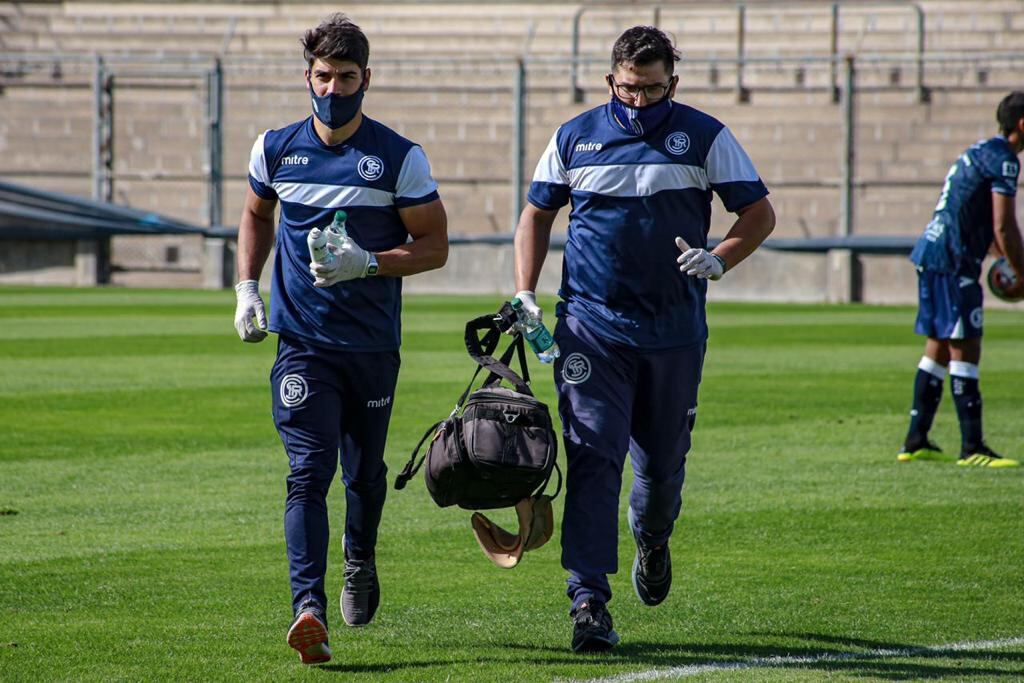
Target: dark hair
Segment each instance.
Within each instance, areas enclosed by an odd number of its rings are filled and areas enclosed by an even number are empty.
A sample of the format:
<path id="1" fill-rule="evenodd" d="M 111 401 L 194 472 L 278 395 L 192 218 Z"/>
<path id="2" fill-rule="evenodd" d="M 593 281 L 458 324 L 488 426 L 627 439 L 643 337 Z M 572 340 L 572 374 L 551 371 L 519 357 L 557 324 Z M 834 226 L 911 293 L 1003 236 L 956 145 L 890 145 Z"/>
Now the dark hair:
<path id="1" fill-rule="evenodd" d="M 658 28 L 651 26 L 636 26 L 625 31 L 616 41 L 612 50 L 612 69 L 621 64 L 630 63 L 638 65 L 645 65 L 659 61 L 663 62 L 667 73 L 672 74 L 674 70 L 674 63 L 680 59 L 680 54 L 675 48 L 670 38 Z"/>
<path id="2" fill-rule="evenodd" d="M 363 31 L 343 13 L 336 13 L 329 16 L 315 28 L 307 30 L 302 40 L 305 58 L 310 67 L 317 58 L 328 58 L 354 62 L 362 69 L 366 68 L 369 56 L 369 43 Z"/>
<path id="3" fill-rule="evenodd" d="M 1024 92 L 1020 91 L 1013 91 L 1001 100 L 998 106 L 996 114 L 996 119 L 1003 134 L 1008 135 L 1016 129 L 1019 121 L 1024 115 Z"/>

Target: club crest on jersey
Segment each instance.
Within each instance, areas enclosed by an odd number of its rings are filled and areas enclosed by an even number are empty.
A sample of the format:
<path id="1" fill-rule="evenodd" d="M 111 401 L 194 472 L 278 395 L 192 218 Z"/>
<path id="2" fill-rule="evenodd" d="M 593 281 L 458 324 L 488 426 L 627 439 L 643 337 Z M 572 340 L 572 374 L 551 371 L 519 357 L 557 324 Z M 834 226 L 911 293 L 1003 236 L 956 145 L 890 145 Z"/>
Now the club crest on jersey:
<path id="1" fill-rule="evenodd" d="M 359 175 L 365 180 L 370 181 L 374 181 L 378 179 L 383 175 L 384 169 L 384 165 L 382 161 L 379 157 L 372 155 L 366 155 L 359 162 L 357 168 Z"/>
<path id="2" fill-rule="evenodd" d="M 666 149 L 673 155 L 683 155 L 689 148 L 690 144 L 690 140 L 688 136 L 685 132 L 678 131 L 669 135 L 666 139 L 665 144 Z"/>
<path id="3" fill-rule="evenodd" d="M 589 359 L 581 353 L 575 352 L 566 357 L 562 367 L 562 377 L 566 383 L 576 385 L 584 383 L 590 377 L 591 371 L 591 367 Z"/>
<path id="4" fill-rule="evenodd" d="M 283 405 L 290 408 L 302 404 L 305 400 L 308 394 L 308 387 L 306 381 L 302 376 L 295 374 L 290 374 L 283 377 L 280 384 L 280 398 Z"/>

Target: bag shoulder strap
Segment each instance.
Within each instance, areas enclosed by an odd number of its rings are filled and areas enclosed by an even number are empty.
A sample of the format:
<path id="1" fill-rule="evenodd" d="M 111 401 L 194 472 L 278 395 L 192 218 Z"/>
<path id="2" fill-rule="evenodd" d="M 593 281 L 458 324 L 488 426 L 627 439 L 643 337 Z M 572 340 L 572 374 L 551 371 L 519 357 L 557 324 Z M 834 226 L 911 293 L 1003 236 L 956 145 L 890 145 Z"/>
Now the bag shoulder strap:
<path id="1" fill-rule="evenodd" d="M 502 328 L 510 329 L 508 313 L 509 306 L 506 302 L 497 315 L 479 316 L 466 324 L 464 340 L 468 353 L 478 366 L 466 388 L 462 393 L 449 417 L 435 423 L 426 431 L 413 451 L 409 460 L 395 481 L 395 488 L 401 491 L 422 466 L 426 453 L 416 463 L 416 458 L 422 446 L 438 427 L 448 420 L 456 417 L 472 388 L 481 370 L 486 369 L 491 371 L 483 386 L 490 386 L 505 379 L 512 383 L 518 392 L 530 396 L 534 396 L 528 385 L 530 380 L 522 334 L 516 330 L 512 342 L 498 361 L 492 355 L 503 335 Z M 514 354 L 518 355 L 522 376 L 515 373 L 509 365 Z M 477 333 L 482 330 L 487 331 L 482 340 Z M 559 472 L 559 491 L 561 487 L 561 473 Z"/>
<path id="2" fill-rule="evenodd" d="M 489 315 L 476 318 L 466 324 L 464 341 L 469 355 L 480 366 L 470 382 L 471 386 L 481 368 L 489 370 L 490 374 L 484 384 L 486 386 L 492 385 L 504 379 L 513 384 L 518 392 L 526 395 L 534 396 L 528 385 L 529 377 L 522 334 L 517 331 L 514 335 L 512 342 L 498 361 L 491 355 L 497 346 L 502 334 L 494 320 L 494 316 Z M 518 375 L 509 365 L 513 356 L 517 352 L 522 376 Z M 480 330 L 487 331 L 482 339 L 477 335 Z M 468 394 L 469 387 L 459 402 L 459 406 Z"/>
<path id="3" fill-rule="evenodd" d="M 426 452 L 417 464 L 416 459 L 420 449 L 430 436 L 434 433 L 436 428 L 443 424 L 446 420 L 442 420 L 435 423 L 426 431 L 413 451 L 411 457 L 395 480 L 394 488 L 401 491 L 421 467 L 426 456 Z"/>

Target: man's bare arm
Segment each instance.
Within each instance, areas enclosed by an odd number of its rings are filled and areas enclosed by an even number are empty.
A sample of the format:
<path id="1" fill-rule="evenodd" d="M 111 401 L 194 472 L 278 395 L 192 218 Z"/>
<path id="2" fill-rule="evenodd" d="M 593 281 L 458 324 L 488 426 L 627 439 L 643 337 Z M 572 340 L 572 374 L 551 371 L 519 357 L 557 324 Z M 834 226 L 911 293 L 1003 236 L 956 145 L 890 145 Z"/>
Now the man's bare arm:
<path id="1" fill-rule="evenodd" d="M 447 217 L 442 201 L 438 199 L 424 204 L 398 209 L 399 216 L 413 240 L 386 251 L 376 253 L 379 269 L 378 276 L 406 276 L 442 267 L 447 261 L 449 246 L 447 232 Z"/>
<path id="2" fill-rule="evenodd" d="M 535 291 L 542 267 L 549 247 L 551 230 L 558 211 L 541 209 L 527 202 L 519 220 L 514 237 L 514 258 L 515 282 L 517 291 Z"/>
<path id="3" fill-rule="evenodd" d="M 236 260 L 238 281 L 259 280 L 262 269 L 270 253 L 274 239 L 274 214 L 277 201 L 261 199 L 250 187 L 247 193 L 242 214 L 239 222 L 237 256 Z"/>
<path id="4" fill-rule="evenodd" d="M 767 197 L 763 198 L 737 211 L 738 217 L 724 239 L 716 246 L 712 252 L 725 261 L 727 271 L 731 269 L 750 255 L 771 233 L 775 226 L 775 213 Z"/>
<path id="5" fill-rule="evenodd" d="M 993 212 L 993 223 L 995 242 L 1001 254 L 1005 256 L 1021 280 L 1024 281 L 1024 247 L 1015 214 L 1015 197 L 992 192 Z"/>

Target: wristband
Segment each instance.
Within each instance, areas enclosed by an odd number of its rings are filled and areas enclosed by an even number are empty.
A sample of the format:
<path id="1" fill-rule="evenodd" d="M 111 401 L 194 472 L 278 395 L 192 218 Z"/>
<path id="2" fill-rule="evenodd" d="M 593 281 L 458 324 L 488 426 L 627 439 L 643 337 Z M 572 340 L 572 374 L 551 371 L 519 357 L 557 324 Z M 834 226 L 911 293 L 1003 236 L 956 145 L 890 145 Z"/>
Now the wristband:
<path id="1" fill-rule="evenodd" d="M 728 267 L 725 261 L 722 257 L 717 254 L 713 252 L 709 252 L 711 256 L 715 258 L 719 263 L 721 265 L 723 274 L 727 271 Z"/>

